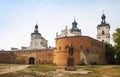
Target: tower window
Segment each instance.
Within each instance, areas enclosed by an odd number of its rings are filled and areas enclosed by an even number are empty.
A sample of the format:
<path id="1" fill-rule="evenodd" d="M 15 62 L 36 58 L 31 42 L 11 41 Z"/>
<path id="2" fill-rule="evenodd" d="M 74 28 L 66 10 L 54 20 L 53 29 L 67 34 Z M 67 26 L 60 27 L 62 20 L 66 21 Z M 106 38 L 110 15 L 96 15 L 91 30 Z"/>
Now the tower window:
<path id="1" fill-rule="evenodd" d="M 65 46 L 65 50 L 66 50 L 68 46 Z"/>
<path id="2" fill-rule="evenodd" d="M 104 33 L 106 32 L 102 31 L 102 35 L 106 34 Z"/>
<path id="3" fill-rule="evenodd" d="M 104 43 L 104 40 L 101 41 Z"/>
<path id="4" fill-rule="evenodd" d="M 61 50 L 61 47 L 59 47 L 59 50 Z"/>

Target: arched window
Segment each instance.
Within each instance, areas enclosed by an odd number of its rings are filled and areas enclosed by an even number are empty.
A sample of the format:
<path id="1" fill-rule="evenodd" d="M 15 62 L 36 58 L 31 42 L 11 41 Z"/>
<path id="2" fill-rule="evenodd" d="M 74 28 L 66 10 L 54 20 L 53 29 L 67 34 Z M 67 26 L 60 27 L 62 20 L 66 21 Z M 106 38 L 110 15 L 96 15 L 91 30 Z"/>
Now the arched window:
<path id="1" fill-rule="evenodd" d="M 102 35 L 106 34 L 104 33 L 106 32 L 102 31 Z"/>

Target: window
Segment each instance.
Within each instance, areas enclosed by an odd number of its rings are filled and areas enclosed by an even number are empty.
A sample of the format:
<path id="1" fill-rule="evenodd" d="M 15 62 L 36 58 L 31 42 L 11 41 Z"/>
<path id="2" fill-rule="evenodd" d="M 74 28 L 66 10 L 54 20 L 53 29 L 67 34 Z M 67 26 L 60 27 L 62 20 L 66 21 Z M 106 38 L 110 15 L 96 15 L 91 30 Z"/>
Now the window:
<path id="1" fill-rule="evenodd" d="M 106 36 L 106 38 L 110 38 L 110 36 Z"/>
<path id="2" fill-rule="evenodd" d="M 59 47 L 59 50 L 61 50 L 61 47 Z"/>
<path id="3" fill-rule="evenodd" d="M 102 32 L 102 35 L 105 35 L 104 29 Z"/>
<path id="4" fill-rule="evenodd" d="M 40 44 L 43 44 L 41 41 Z"/>
<path id="5" fill-rule="evenodd" d="M 104 43 L 104 40 L 101 41 Z"/>
<path id="6" fill-rule="evenodd" d="M 68 46 L 65 46 L 65 50 L 66 50 Z"/>

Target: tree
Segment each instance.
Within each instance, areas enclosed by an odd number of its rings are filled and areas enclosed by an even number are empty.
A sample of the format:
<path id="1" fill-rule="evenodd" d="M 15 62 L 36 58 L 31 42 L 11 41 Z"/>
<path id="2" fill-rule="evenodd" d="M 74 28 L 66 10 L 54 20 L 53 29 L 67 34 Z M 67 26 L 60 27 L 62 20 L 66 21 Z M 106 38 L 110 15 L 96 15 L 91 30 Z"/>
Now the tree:
<path id="1" fill-rule="evenodd" d="M 114 48 L 115 46 L 115 48 L 117 59 L 117 63 L 120 64 L 120 28 L 117 28 L 115 32 L 113 34 L 113 40 L 115 44 Z"/>
<path id="2" fill-rule="evenodd" d="M 115 32 L 113 34 L 113 41 L 115 42 L 115 46 L 118 46 L 119 51 L 120 49 L 120 28 L 117 28 Z"/>
<path id="3" fill-rule="evenodd" d="M 115 64 L 115 60 L 114 56 L 115 54 L 115 50 L 113 46 L 111 44 L 105 43 L 106 49 L 106 57 L 109 65 L 110 64 Z"/>

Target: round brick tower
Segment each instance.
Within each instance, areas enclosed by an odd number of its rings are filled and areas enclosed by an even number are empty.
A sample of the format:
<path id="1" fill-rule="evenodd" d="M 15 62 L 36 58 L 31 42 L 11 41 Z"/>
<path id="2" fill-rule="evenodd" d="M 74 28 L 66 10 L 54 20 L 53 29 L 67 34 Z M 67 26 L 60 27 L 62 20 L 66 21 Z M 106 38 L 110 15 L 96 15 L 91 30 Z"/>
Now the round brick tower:
<path id="1" fill-rule="evenodd" d="M 84 51 L 84 48 L 85 47 L 86 48 L 85 44 L 86 46 L 87 44 L 85 43 L 89 43 L 84 41 L 88 41 L 82 36 L 69 36 L 71 37 L 67 37 L 57 38 L 56 41 L 56 48 L 54 58 L 54 63 L 56 63 L 58 65 L 66 65 L 67 63 L 67 59 L 69 54 L 67 46 L 69 46 L 71 43 L 73 46 L 74 50 L 73 54 L 74 58 L 74 64 L 77 65 L 75 64 L 80 64 L 80 60 L 81 56 L 80 58 L 81 52 L 80 54 L 81 48 L 82 46 L 83 47 L 83 49 Z"/>
<path id="2" fill-rule="evenodd" d="M 104 43 L 98 41 L 88 36 L 68 36 L 70 37 L 66 37 L 56 38 L 56 48 L 54 52 L 54 59 L 53 63 L 55 63 L 57 65 L 67 65 L 67 59 L 69 55 L 69 51 L 67 47 L 67 45 L 68 47 L 71 43 L 74 49 L 73 53 L 74 59 L 74 63 L 75 65 L 80 64 L 81 64 L 82 61 L 83 63 L 83 59 L 87 64 L 95 63 L 99 64 L 103 64 L 107 63 L 104 61 L 106 61 L 105 56 L 105 48 Z"/>

